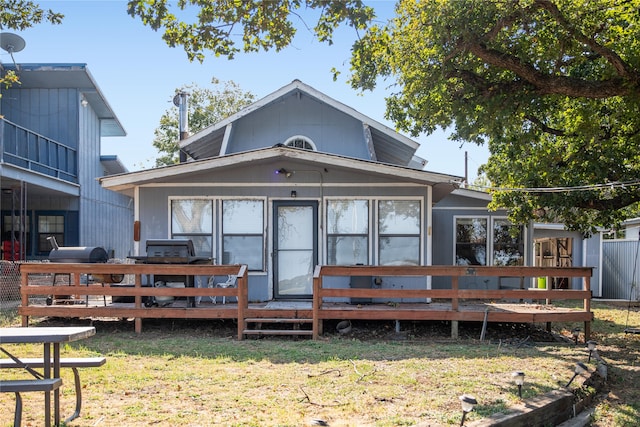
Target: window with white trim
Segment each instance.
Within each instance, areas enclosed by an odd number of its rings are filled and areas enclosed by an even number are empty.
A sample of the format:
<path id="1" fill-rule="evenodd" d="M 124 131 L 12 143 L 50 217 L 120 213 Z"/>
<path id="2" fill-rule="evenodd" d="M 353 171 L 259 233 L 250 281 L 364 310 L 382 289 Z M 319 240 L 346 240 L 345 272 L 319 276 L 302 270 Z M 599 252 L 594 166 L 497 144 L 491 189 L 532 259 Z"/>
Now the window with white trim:
<path id="1" fill-rule="evenodd" d="M 264 271 L 264 200 L 231 199 L 222 201 L 222 264 L 247 264 L 249 271 Z"/>
<path id="2" fill-rule="evenodd" d="M 378 205 L 378 265 L 420 265 L 421 207 L 420 200 L 379 200 Z"/>
<path id="3" fill-rule="evenodd" d="M 524 265 L 524 230 L 522 226 L 512 224 L 505 218 L 491 218 L 491 223 L 489 217 L 455 217 L 455 265 L 466 265 L 519 266 Z"/>
<path id="4" fill-rule="evenodd" d="M 332 265 L 346 265 L 369 264 L 369 202 L 365 200 L 328 200 L 327 205 L 327 264 Z"/>
<path id="5" fill-rule="evenodd" d="M 304 149 L 314 151 L 318 150 L 312 140 L 307 137 L 301 135 L 297 135 L 289 138 L 284 142 L 284 145 L 289 147 L 296 148 Z"/>
<path id="6" fill-rule="evenodd" d="M 478 217 L 480 218 L 456 218 L 455 223 L 455 265 L 478 265 L 482 266 L 487 265 L 487 218 Z"/>
<path id="7" fill-rule="evenodd" d="M 492 257 L 494 266 L 520 266 L 524 265 L 524 232 L 523 227 L 513 224 L 506 219 L 493 219 L 493 244 Z"/>
<path id="8" fill-rule="evenodd" d="M 204 199 L 173 199 L 171 202 L 171 236 L 175 239 L 191 239 L 197 256 L 212 257 L 213 239 L 213 201 Z"/>

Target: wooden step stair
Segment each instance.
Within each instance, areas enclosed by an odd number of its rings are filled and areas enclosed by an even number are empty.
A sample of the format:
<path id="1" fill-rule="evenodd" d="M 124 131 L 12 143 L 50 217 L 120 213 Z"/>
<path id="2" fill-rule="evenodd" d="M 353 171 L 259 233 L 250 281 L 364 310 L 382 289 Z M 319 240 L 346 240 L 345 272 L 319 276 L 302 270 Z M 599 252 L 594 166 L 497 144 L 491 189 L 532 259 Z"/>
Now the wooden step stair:
<path id="1" fill-rule="evenodd" d="M 314 332 L 310 329 L 300 329 L 300 325 L 305 324 L 311 324 L 314 319 L 306 318 L 245 318 L 245 329 L 243 330 L 243 334 L 248 335 L 256 335 L 263 336 L 268 335 L 291 336 L 312 336 Z M 294 327 L 291 329 L 263 329 L 262 326 L 266 324 L 289 324 Z M 249 328 L 249 324 L 254 324 L 254 328 Z"/>

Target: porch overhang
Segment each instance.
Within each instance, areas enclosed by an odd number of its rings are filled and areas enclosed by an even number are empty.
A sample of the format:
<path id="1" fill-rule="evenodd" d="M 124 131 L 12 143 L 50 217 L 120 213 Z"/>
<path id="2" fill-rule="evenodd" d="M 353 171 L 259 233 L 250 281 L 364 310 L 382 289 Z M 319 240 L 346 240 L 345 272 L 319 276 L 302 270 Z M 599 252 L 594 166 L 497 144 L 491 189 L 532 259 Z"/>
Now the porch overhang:
<path id="1" fill-rule="evenodd" d="M 339 169 L 356 173 L 363 173 L 378 177 L 412 185 L 424 185 L 433 187 L 432 199 L 434 203 L 438 201 L 457 188 L 462 181 L 462 177 L 450 175 L 387 164 L 287 147 L 271 147 L 203 160 L 129 173 L 100 178 L 100 182 L 103 187 L 132 197 L 134 188 L 140 186 L 176 182 L 183 182 L 191 175 L 195 176 L 210 171 L 224 171 L 250 164 L 254 165 L 276 161 L 294 161 L 300 164 L 323 168 L 329 170 Z"/>
<path id="2" fill-rule="evenodd" d="M 70 196 L 79 197 L 80 193 L 80 185 L 28 170 L 6 163 L 0 163 L 0 176 L 2 176 L 2 190 L 8 190 L 20 188 L 22 183 L 28 184 L 28 191 L 30 196 Z"/>

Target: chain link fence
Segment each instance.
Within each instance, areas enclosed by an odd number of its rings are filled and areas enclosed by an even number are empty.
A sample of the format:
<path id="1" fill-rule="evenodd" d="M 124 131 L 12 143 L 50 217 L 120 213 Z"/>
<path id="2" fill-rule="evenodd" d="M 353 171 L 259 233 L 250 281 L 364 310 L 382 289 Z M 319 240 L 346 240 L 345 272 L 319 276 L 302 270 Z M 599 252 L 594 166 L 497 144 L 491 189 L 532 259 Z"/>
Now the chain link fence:
<path id="1" fill-rule="evenodd" d="M 4 324 L 12 321 L 16 319 L 18 315 L 18 308 L 21 303 L 21 295 L 20 291 L 21 283 L 20 265 L 35 262 L 50 262 L 48 261 L 21 261 L 17 262 L 0 260 L 0 322 Z M 30 275 L 29 283 L 33 285 L 63 286 L 71 284 L 71 275 L 58 275 L 43 273 L 44 274 Z M 50 296 L 46 295 L 31 295 L 29 304 L 45 304 Z M 125 276 L 120 284 L 133 286 L 135 282 L 135 276 L 130 274 Z M 107 263 L 132 263 L 135 261 L 128 259 L 110 259 Z M 83 275 L 80 279 L 82 284 L 86 284 L 93 281 L 91 276 Z M 97 296 L 90 298 L 102 301 L 103 297 Z"/>
<path id="2" fill-rule="evenodd" d="M 10 261 L 0 260 L 0 318 L 5 319 L 11 319 L 17 316 L 21 298 L 20 291 L 20 284 L 21 280 L 20 269 L 20 264 L 16 262 Z"/>

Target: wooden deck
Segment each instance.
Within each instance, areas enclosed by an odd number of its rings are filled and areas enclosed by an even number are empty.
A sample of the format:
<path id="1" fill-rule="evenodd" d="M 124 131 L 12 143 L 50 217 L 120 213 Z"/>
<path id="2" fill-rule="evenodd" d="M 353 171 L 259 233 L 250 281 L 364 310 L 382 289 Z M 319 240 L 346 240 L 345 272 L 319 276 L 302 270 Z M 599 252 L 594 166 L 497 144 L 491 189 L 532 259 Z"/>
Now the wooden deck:
<path id="1" fill-rule="evenodd" d="M 25 263 L 19 266 L 22 278 L 20 316 L 25 327 L 30 316 L 49 316 L 73 318 L 134 318 L 135 331 L 141 334 L 143 318 L 234 319 L 238 325 L 237 335 L 240 340 L 251 334 L 266 335 L 310 335 L 316 340 L 323 334 L 323 320 L 411 320 L 418 321 L 443 320 L 451 322 L 452 336 L 457 337 L 458 321 L 516 323 L 547 323 L 548 328 L 552 322 L 584 322 L 584 336 L 588 339 L 593 315 L 590 309 L 591 294 L 590 287 L 591 268 L 495 267 L 426 266 L 422 267 L 317 266 L 314 275 L 313 301 L 304 302 L 276 302 L 248 303 L 247 270 L 246 265 L 98 264 Z M 416 277 L 448 276 L 451 281 L 451 289 L 377 289 L 333 288 L 325 286 L 324 279 L 331 276 Z M 486 290 L 458 289 L 458 279 L 464 276 L 495 277 L 519 277 L 524 284 L 526 278 L 545 277 L 582 277 L 583 285 L 581 290 L 550 289 L 542 290 L 525 288 Z M 236 288 L 197 288 L 142 287 L 142 275 L 218 276 L 233 275 L 238 277 Z M 82 277 L 117 274 L 134 275 L 135 283 L 128 287 L 105 283 L 83 283 Z M 181 297 L 165 307 L 145 306 L 144 300 L 149 297 L 171 297 Z M 558 307 L 552 303 L 560 300 L 580 300 L 582 307 L 578 309 Z M 69 285 L 52 284 L 51 277 L 64 274 L 71 278 Z M 354 304 L 333 301 L 365 298 L 372 299 L 372 304 Z M 291 324 L 293 329 L 262 329 L 267 324 Z M 234 302 L 211 304 L 209 297 L 217 297 L 220 301 L 222 296 Z M 202 302 L 195 306 L 186 298 L 202 297 Z M 133 302 L 113 302 L 114 298 L 129 297 Z M 51 305 L 45 304 L 46 297 L 54 298 Z M 61 294 L 67 298 L 57 300 Z"/>

